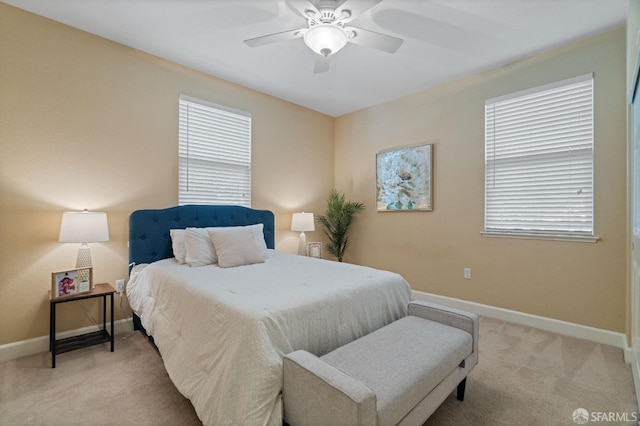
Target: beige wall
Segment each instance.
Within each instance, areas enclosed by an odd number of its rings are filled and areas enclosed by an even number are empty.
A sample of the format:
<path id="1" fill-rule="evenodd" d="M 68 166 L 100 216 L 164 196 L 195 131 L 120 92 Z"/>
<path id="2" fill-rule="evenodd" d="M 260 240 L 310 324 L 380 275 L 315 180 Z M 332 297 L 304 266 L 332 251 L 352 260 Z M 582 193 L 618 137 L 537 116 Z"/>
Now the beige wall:
<path id="1" fill-rule="evenodd" d="M 353 245 L 345 260 L 400 272 L 417 290 L 625 333 L 626 293 L 625 252 L 626 194 L 625 39 L 624 28 L 519 62 L 338 118 L 335 125 L 335 183 L 351 200 L 365 202 L 369 211 L 355 223 Z M 484 123 L 483 115 L 485 99 L 583 74 L 595 72 L 595 230 L 601 240 L 596 243 L 565 242 L 481 237 L 483 223 Z M 381 150 L 420 143 L 435 143 L 434 190 L 434 212 L 375 212 L 375 154 Z M 463 279 L 463 267 L 472 268 L 472 280 Z"/>
<path id="2" fill-rule="evenodd" d="M 50 21 L 0 3 L 0 345 L 47 334 L 49 305 L 46 296 L 52 271 L 74 267 L 77 246 L 56 242 L 62 211 L 84 209 L 108 212 L 111 241 L 92 245 L 96 281 L 112 282 L 126 276 L 128 216 L 134 209 L 164 207 L 177 203 L 177 98 L 184 94 L 246 111 L 253 114 L 253 206 L 276 212 L 276 245 L 279 250 L 296 252 L 297 235 L 289 231 L 291 211 L 323 212 L 326 193 L 334 184 L 351 199 L 366 202 L 369 211 L 355 222 L 354 242 L 345 260 L 401 272 L 415 289 L 616 331 L 625 331 L 625 39 L 623 29 L 546 54 L 372 108 L 334 119 Z M 596 74 L 596 231 L 602 240 L 596 244 L 483 238 L 483 99 L 585 73 Z M 375 153 L 385 149 L 425 142 L 435 143 L 435 211 L 427 213 L 375 213 Z M 96 303 L 83 302 L 88 314 L 76 304 L 62 305 L 59 331 L 87 325 L 99 315 Z M 118 319 L 131 315 L 126 302 L 116 298 Z M 462 278 L 463 267 L 473 268 L 470 282 Z M 308 241 L 320 239 L 320 231 L 308 234 Z"/>
<path id="3" fill-rule="evenodd" d="M 110 242 L 92 245 L 95 282 L 112 282 L 127 275 L 127 248 L 128 216 L 134 209 L 166 207 L 177 204 L 177 138 L 178 96 L 184 94 L 249 112 L 253 115 L 253 207 L 276 212 L 276 247 L 294 253 L 297 249 L 297 235 L 289 231 L 291 211 L 322 211 L 326 194 L 333 184 L 333 146 L 334 120 L 330 117 L 177 65 L 0 3 L 0 345 L 48 334 L 48 291 L 51 272 L 74 267 L 77 245 L 57 243 L 62 211 L 84 209 L 108 212 Z M 99 320 L 98 304 L 88 301 L 62 305 L 59 311 L 59 330 L 71 329 L 92 324 L 89 316 Z M 131 316 L 127 304 L 116 297 L 117 318 Z M 311 241 L 317 237 L 317 232 L 308 234 Z"/>

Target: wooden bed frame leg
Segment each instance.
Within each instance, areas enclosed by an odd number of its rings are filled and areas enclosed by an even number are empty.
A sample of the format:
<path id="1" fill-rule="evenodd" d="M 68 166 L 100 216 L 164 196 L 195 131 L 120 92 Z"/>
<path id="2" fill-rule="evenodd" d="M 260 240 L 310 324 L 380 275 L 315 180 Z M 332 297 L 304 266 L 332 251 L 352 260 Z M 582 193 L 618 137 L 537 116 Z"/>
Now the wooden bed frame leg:
<path id="1" fill-rule="evenodd" d="M 457 398 L 459 401 L 463 401 L 464 400 L 464 396 L 466 383 L 466 378 L 459 383 L 459 384 L 457 388 Z"/>

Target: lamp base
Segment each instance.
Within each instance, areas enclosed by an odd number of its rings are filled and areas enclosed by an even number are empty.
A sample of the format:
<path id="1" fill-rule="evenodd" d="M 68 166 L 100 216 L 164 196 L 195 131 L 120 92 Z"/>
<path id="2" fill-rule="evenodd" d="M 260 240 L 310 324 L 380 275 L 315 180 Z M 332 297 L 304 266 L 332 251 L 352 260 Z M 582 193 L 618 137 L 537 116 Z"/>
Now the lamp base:
<path id="1" fill-rule="evenodd" d="M 80 282 L 85 281 L 89 282 L 91 290 L 92 288 L 93 290 L 94 284 L 90 279 L 90 271 L 87 269 L 92 267 L 92 262 L 90 249 L 87 243 L 83 243 L 78 250 L 78 253 L 76 261 L 76 268 L 82 270 L 78 272 L 78 279 Z"/>
<path id="2" fill-rule="evenodd" d="M 301 256 L 307 256 L 306 237 L 305 233 L 301 231 L 299 238 L 298 252 L 297 254 Z"/>
<path id="3" fill-rule="evenodd" d="M 89 246 L 85 243 L 83 243 L 78 250 L 78 253 L 76 263 L 76 269 L 83 269 L 92 267 L 92 263 L 91 254 Z"/>

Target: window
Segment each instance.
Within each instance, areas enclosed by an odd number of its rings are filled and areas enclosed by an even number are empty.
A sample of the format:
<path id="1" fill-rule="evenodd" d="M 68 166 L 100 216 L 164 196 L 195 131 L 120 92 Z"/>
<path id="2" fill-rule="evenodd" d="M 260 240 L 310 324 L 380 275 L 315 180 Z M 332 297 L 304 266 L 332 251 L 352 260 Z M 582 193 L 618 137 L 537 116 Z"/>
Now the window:
<path id="1" fill-rule="evenodd" d="M 179 204 L 223 204 L 251 206 L 251 118 L 249 114 L 229 109 L 191 98 L 181 96 L 179 100 Z"/>
<path id="2" fill-rule="evenodd" d="M 541 87 L 487 100 L 485 106 L 485 235 L 518 235 L 530 237 L 584 238 L 594 240 L 593 209 L 593 75 L 589 74 Z"/>

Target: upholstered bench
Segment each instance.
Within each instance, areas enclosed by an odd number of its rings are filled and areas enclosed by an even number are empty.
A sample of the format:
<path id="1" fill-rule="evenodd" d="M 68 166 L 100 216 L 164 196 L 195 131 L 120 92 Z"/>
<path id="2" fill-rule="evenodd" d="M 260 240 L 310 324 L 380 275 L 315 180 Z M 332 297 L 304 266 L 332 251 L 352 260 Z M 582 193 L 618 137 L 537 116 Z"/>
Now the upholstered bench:
<path id="1" fill-rule="evenodd" d="M 407 316 L 329 353 L 319 358 L 305 351 L 295 351 L 284 357 L 283 401 L 285 422 L 292 426 L 317 425 L 421 425 L 457 387 L 457 399 L 463 400 L 467 374 L 478 363 L 478 317 L 473 314 L 425 302 L 410 302 Z"/>

